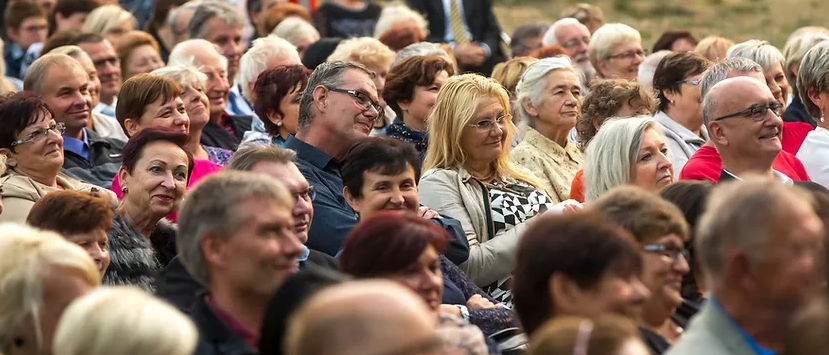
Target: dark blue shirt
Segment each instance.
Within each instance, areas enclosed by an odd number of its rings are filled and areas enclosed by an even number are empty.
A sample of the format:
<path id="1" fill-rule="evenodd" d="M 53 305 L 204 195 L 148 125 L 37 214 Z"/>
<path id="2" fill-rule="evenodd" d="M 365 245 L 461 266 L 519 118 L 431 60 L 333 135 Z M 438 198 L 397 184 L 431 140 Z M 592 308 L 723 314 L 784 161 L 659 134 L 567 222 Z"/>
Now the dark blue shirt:
<path id="1" fill-rule="evenodd" d="M 64 149 L 75 153 L 83 157 L 88 160 L 89 158 L 89 141 L 86 132 L 85 127 L 82 131 L 82 139 L 80 140 L 69 136 L 63 135 L 64 143 Z"/>
<path id="2" fill-rule="evenodd" d="M 285 144 L 285 148 L 293 150 L 297 153 L 297 165 L 309 184 L 316 189 L 316 197 L 313 202 L 314 214 L 308 236 L 307 247 L 334 256 L 341 248 L 347 235 L 357 223 L 358 217 L 347 203 L 342 193 L 343 185 L 338 163 L 335 159 L 324 152 L 290 135 Z"/>

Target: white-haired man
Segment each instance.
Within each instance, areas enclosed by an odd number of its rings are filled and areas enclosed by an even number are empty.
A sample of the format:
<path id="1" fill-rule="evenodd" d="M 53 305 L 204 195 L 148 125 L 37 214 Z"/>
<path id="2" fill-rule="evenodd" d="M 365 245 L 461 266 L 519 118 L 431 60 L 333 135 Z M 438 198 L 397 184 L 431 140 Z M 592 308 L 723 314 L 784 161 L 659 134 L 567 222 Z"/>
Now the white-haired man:
<path id="1" fill-rule="evenodd" d="M 595 76 L 595 70 L 590 62 L 587 54 L 591 36 L 589 29 L 575 18 L 564 18 L 557 21 L 547 30 L 542 39 L 542 45 L 558 45 L 562 47 L 573 60 L 576 67 L 584 73 L 586 80 L 585 87 Z"/>

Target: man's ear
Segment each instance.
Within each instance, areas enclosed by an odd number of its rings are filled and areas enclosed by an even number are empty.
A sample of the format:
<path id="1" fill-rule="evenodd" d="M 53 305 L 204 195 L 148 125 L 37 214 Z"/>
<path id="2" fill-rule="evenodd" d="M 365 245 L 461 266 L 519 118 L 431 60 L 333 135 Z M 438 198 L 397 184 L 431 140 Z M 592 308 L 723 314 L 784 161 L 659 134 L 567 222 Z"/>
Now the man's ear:
<path id="1" fill-rule="evenodd" d="M 208 264 L 221 266 L 225 264 L 223 253 L 223 243 L 212 233 L 208 232 L 199 236 L 199 246 L 201 249 L 205 259 Z"/>
<path id="2" fill-rule="evenodd" d="M 18 31 L 12 27 L 7 27 L 6 30 L 6 34 L 9 40 L 9 41 L 13 42 L 17 41 L 18 37 Z"/>
<path id="3" fill-rule="evenodd" d="M 315 88 L 312 92 L 312 96 L 314 100 L 313 104 L 314 104 L 318 111 L 323 111 L 327 105 L 327 100 L 329 96 L 329 91 L 325 86 L 320 85 Z"/>
<path id="4" fill-rule="evenodd" d="M 718 145 L 724 146 L 728 146 L 728 139 L 724 132 L 724 127 L 723 123 L 716 121 L 709 123 L 708 128 L 709 139 L 713 142 Z"/>

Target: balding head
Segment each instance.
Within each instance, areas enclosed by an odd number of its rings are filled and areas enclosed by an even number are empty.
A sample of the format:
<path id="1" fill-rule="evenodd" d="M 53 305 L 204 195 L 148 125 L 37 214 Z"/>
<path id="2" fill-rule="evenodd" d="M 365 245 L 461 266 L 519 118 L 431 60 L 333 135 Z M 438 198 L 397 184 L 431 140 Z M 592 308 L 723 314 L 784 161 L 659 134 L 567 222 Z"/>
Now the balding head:
<path id="1" fill-rule="evenodd" d="M 210 101 L 210 111 L 211 117 L 218 119 L 224 112 L 227 102 L 227 97 L 230 86 L 228 79 L 228 62 L 226 57 L 221 54 L 213 43 L 203 39 L 191 39 L 179 43 L 171 52 L 168 63 L 170 65 L 181 65 L 185 66 L 192 65 L 196 67 L 209 78 L 205 86 L 205 91 Z"/>
<path id="2" fill-rule="evenodd" d="M 59 68 L 68 71 L 83 73 L 87 73 L 77 60 L 65 54 L 51 53 L 41 57 L 34 61 L 28 69 L 24 79 L 24 90 L 34 92 L 40 95 L 44 95 L 44 84 L 48 81 L 47 73 L 52 68 Z M 87 81 L 88 75 L 84 74 Z"/>
<path id="3" fill-rule="evenodd" d="M 191 39 L 182 42 L 175 46 L 169 56 L 169 65 L 185 65 L 191 63 L 197 67 L 204 65 L 204 62 L 211 62 L 219 60 L 226 64 L 226 59 L 218 59 L 224 58 L 213 43 L 202 39 Z"/>
<path id="4" fill-rule="evenodd" d="M 422 350 L 432 349 L 439 350 L 441 343 L 435 332 L 436 320 L 421 298 L 399 284 L 387 281 L 356 281 L 327 288 L 314 296 L 292 317 L 286 340 L 286 354 L 291 355 L 368 355 L 398 353 L 437 353 Z"/>

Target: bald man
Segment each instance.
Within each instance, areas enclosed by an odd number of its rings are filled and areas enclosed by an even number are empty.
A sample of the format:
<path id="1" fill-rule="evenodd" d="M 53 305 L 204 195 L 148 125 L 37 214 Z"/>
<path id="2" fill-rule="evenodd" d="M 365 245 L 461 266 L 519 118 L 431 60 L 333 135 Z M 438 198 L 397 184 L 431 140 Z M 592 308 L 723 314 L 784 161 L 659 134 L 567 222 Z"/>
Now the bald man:
<path id="1" fill-rule="evenodd" d="M 286 354 L 291 355 L 369 355 L 392 354 L 440 354 L 442 347 L 440 338 L 435 332 L 436 320 L 421 299 L 409 290 L 393 282 L 377 280 L 373 281 L 356 281 L 327 288 L 311 298 L 292 318 L 286 339 Z"/>

